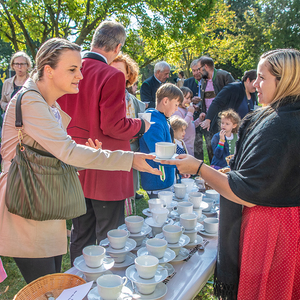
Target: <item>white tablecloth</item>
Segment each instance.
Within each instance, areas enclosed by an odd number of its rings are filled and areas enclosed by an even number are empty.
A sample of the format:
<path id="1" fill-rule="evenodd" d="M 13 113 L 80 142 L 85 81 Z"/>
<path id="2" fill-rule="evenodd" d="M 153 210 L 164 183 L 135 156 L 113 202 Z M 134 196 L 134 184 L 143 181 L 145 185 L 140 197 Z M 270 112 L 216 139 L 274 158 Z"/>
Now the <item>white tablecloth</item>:
<path id="1" fill-rule="evenodd" d="M 215 265 L 217 253 L 217 238 L 211 238 L 203 237 L 210 241 L 203 250 L 198 250 L 186 263 L 185 261 L 172 263 L 175 269 L 176 274 L 167 284 L 168 290 L 166 295 L 160 299 L 167 300 L 188 300 L 192 299 L 196 296 L 206 283 L 209 278 L 213 273 Z M 111 271 L 115 274 L 119 275 L 124 276 L 126 268 L 119 269 L 117 268 L 112 268 Z M 67 271 L 67 273 L 78 274 L 77 269 L 74 267 Z"/>

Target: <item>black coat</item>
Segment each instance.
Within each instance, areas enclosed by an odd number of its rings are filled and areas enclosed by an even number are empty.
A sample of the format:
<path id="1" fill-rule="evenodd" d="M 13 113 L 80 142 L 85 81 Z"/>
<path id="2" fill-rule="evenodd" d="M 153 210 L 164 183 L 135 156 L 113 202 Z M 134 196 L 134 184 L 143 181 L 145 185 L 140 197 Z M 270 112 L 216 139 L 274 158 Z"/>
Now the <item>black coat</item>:
<path id="1" fill-rule="evenodd" d="M 211 120 L 210 131 L 215 134 L 219 131 L 218 120 L 219 120 L 218 116 L 219 112 L 223 111 L 230 108 L 237 111 L 243 100 L 246 95 L 245 88 L 243 82 L 234 82 L 225 86 L 217 95 L 211 104 L 209 108 L 207 114 L 205 118 Z M 251 93 L 251 100 L 253 104 L 257 104 L 256 96 L 255 93 Z"/>
<path id="2" fill-rule="evenodd" d="M 156 92 L 160 86 L 161 84 L 153 75 L 144 81 L 141 87 L 140 91 L 141 101 L 144 102 L 150 102 L 148 106 L 148 108 L 155 108 Z"/>

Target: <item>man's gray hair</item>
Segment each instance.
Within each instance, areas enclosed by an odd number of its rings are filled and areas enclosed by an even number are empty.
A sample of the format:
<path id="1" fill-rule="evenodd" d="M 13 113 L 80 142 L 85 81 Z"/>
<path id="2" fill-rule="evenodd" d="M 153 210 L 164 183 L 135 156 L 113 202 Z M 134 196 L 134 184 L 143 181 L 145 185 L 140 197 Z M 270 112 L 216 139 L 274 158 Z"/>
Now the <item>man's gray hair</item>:
<path id="1" fill-rule="evenodd" d="M 171 68 L 169 64 L 168 63 L 164 61 L 159 61 L 161 62 L 156 63 L 154 69 L 154 74 L 158 71 L 162 72 L 166 69 L 168 68 L 170 70 Z"/>
<path id="2" fill-rule="evenodd" d="M 196 59 L 192 61 L 190 65 L 191 70 L 192 68 L 193 67 L 198 64 L 199 60 L 200 59 Z"/>
<path id="3" fill-rule="evenodd" d="M 92 41 L 91 46 L 92 49 L 93 47 L 102 49 L 106 52 L 114 51 L 119 44 L 124 45 L 125 43 L 126 37 L 126 33 L 124 28 L 122 24 L 112 21 L 102 21 L 95 31 Z"/>

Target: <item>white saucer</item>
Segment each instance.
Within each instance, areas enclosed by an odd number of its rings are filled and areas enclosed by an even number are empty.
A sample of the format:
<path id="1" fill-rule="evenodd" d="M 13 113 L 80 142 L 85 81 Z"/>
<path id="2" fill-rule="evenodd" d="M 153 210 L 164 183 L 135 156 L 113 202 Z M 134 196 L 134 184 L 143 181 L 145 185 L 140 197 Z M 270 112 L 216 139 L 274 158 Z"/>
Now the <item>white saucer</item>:
<path id="1" fill-rule="evenodd" d="M 214 209 L 211 210 L 207 212 L 203 211 L 203 214 L 207 217 L 217 217 L 217 211 Z"/>
<path id="2" fill-rule="evenodd" d="M 136 241 L 132 239 L 128 238 L 126 242 L 125 247 L 121 249 L 115 249 L 110 246 L 109 244 L 108 237 L 100 242 L 100 246 L 104 245 L 102 244 L 107 245 L 107 244 L 109 245 L 106 249 L 106 252 L 109 253 L 120 253 L 129 252 L 133 250 L 136 246 Z"/>
<path id="3" fill-rule="evenodd" d="M 91 268 L 87 266 L 83 257 L 83 255 L 82 255 L 74 259 L 74 267 L 80 271 L 84 273 L 101 273 L 106 271 L 112 268 L 114 264 L 114 260 L 111 258 L 106 257 L 103 261 L 103 264 L 99 267 L 95 268 Z"/>
<path id="4" fill-rule="evenodd" d="M 185 228 L 184 232 L 191 233 L 195 232 L 199 232 L 199 231 L 204 229 L 204 226 L 201 224 L 197 222 L 197 224 L 195 228 L 191 230 L 186 230 Z M 173 225 L 176 225 L 181 226 L 180 222 L 177 222 Z"/>
<path id="5" fill-rule="evenodd" d="M 155 152 L 149 153 L 151 155 L 155 155 L 156 157 L 153 161 L 159 162 L 163 160 L 175 160 L 178 155 L 179 154 L 175 154 L 172 156 L 173 157 L 168 159 L 164 158 L 160 158 L 157 156 L 156 156 Z"/>
<path id="6" fill-rule="evenodd" d="M 142 212 L 145 216 L 150 217 L 152 217 L 152 214 L 149 208 L 147 208 L 142 211 Z"/>
<path id="7" fill-rule="evenodd" d="M 203 201 L 202 201 L 200 205 L 201 210 L 202 208 L 202 213 L 204 213 L 204 211 L 203 210 L 208 208 L 209 204 L 208 206 L 208 203 L 207 203 Z"/>
<path id="8" fill-rule="evenodd" d="M 141 294 L 137 291 L 133 294 L 133 299 L 144 300 L 155 300 L 160 299 L 164 296 L 166 295 L 167 291 L 167 287 L 164 283 L 160 282 L 161 283 L 158 283 L 156 287 L 154 292 L 151 294 L 147 295 Z"/>
<path id="9" fill-rule="evenodd" d="M 157 269 L 156 273 L 153 278 L 148 279 L 144 279 L 139 276 L 137 271 L 136 270 L 135 265 L 133 265 L 127 268 L 125 273 L 127 278 L 134 282 L 149 284 L 152 284 L 161 282 L 167 278 L 168 276 L 168 272 L 166 269 L 159 265 Z"/>
<path id="10" fill-rule="evenodd" d="M 173 220 L 168 218 L 166 222 L 167 222 L 169 223 L 165 223 L 161 225 L 155 222 L 153 218 L 151 217 L 149 217 L 145 219 L 145 223 L 151 227 L 158 227 L 160 228 L 164 226 L 165 225 L 171 225 L 175 222 Z"/>
<path id="11" fill-rule="evenodd" d="M 180 216 L 177 211 L 174 210 L 169 213 L 170 218 L 178 220 L 180 217 Z"/>
<path id="12" fill-rule="evenodd" d="M 182 234 L 180 238 L 178 243 L 168 243 L 168 248 L 172 249 L 173 248 L 183 247 L 187 245 L 190 241 L 190 238 L 186 235 Z M 165 239 L 164 235 L 162 234 L 164 233 L 160 233 L 155 236 L 155 238 Z"/>
<path id="13" fill-rule="evenodd" d="M 188 257 L 189 255 L 189 250 L 185 249 L 186 248 L 181 248 L 178 255 L 175 258 L 172 262 L 178 262 L 182 261 Z"/>
<path id="14" fill-rule="evenodd" d="M 188 194 L 186 194 L 184 198 L 177 198 L 174 194 L 173 200 L 178 202 L 187 201 L 188 201 Z"/>
<path id="15" fill-rule="evenodd" d="M 175 252 L 172 250 L 168 248 L 167 248 L 163 257 L 159 259 L 159 264 L 162 264 L 167 263 L 173 260 L 176 256 Z M 137 256 L 150 255 L 146 247 L 142 247 L 144 248 L 140 248 L 137 252 Z"/>
<path id="16" fill-rule="evenodd" d="M 148 225 L 144 223 L 140 232 L 138 233 L 129 233 L 129 237 L 141 237 L 146 235 L 150 233 L 151 231 L 151 227 Z M 118 229 L 121 229 L 129 231 L 128 230 L 126 224 L 124 224 L 120 226 L 119 225 Z"/>
<path id="17" fill-rule="evenodd" d="M 130 252 L 128 252 L 128 254 L 126 256 L 125 261 L 121 263 L 116 263 L 116 261 L 113 267 L 114 268 L 122 268 L 127 267 L 135 263 L 134 262 L 134 261 L 137 256 Z"/>
<path id="18" fill-rule="evenodd" d="M 203 243 L 203 238 L 201 236 L 197 235 L 197 237 L 195 241 L 191 242 L 184 247 L 189 248 L 194 247 Z"/>
<path id="19" fill-rule="evenodd" d="M 218 232 L 214 233 L 209 233 L 204 230 L 198 232 L 200 233 L 200 234 L 204 236 L 213 237 L 217 237 L 218 236 Z"/>
<path id="20" fill-rule="evenodd" d="M 163 267 L 167 269 L 168 272 L 168 276 L 171 276 L 175 271 L 174 267 L 169 263 L 164 263 L 166 264 L 162 264 Z"/>
<path id="21" fill-rule="evenodd" d="M 132 291 L 127 287 L 125 285 L 122 289 L 122 294 L 115 300 L 131 300 L 132 298 Z M 98 288 L 96 287 L 91 290 L 90 291 L 87 296 L 88 300 L 103 300 L 103 298 L 101 298 L 98 292 Z"/>

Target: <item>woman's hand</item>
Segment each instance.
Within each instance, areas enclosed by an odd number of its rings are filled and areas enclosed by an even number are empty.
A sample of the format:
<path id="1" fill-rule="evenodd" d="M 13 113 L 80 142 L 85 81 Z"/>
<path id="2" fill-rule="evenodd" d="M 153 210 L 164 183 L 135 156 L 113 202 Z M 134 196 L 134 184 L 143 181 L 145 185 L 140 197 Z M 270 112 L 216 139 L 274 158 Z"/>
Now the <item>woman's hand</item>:
<path id="1" fill-rule="evenodd" d="M 88 142 L 86 142 L 86 146 L 88 146 L 97 150 L 100 149 L 102 149 L 102 142 L 98 142 L 100 141 L 97 139 L 95 140 L 95 144 L 91 138 L 90 139 L 89 137 Z"/>
<path id="2" fill-rule="evenodd" d="M 181 154 L 176 157 L 176 159 L 172 160 L 162 160 L 161 163 L 164 164 L 172 165 L 176 165 L 181 175 L 182 174 L 196 174 L 197 171 L 201 161 L 190 155 L 185 154 Z"/>
<path id="3" fill-rule="evenodd" d="M 146 159 L 152 160 L 157 156 L 136 152 L 135 151 L 133 159 L 132 168 L 133 168 L 139 171 L 144 172 L 150 173 L 156 175 L 162 175 L 162 172 L 157 169 L 151 167 L 146 161 Z"/>

